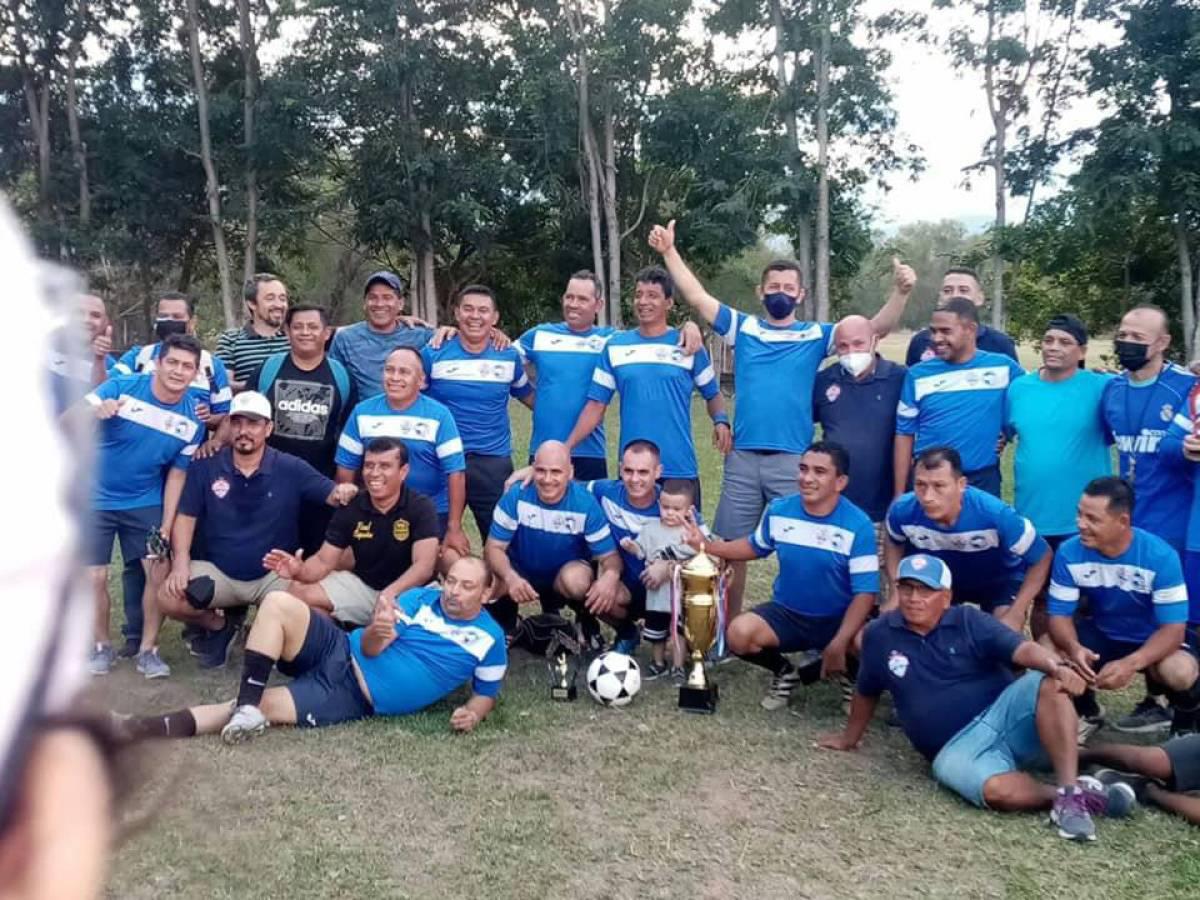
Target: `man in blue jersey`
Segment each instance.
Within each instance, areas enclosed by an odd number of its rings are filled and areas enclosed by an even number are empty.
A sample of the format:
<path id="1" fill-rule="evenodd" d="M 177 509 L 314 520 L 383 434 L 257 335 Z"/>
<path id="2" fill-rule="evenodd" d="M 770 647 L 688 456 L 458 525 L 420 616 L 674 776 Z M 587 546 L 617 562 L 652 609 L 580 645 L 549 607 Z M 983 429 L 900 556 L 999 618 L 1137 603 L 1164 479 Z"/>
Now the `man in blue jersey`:
<path id="1" fill-rule="evenodd" d="M 986 300 L 978 275 L 973 269 L 960 266 L 951 266 L 944 274 L 938 297 L 939 306 L 957 297 L 967 299 L 982 313 Z M 1012 339 L 1000 330 L 989 327 L 981 322 L 977 333 L 977 345 L 980 350 L 1001 354 L 1018 361 L 1016 347 Z M 915 333 L 910 340 L 906 353 L 905 365 L 909 367 L 936 357 L 930 331 L 927 327 Z"/>
<path id="2" fill-rule="evenodd" d="M 485 285 L 468 285 L 457 294 L 453 306 L 458 333 L 435 349 L 429 345 L 422 350 L 427 394 L 449 408 L 461 436 L 466 462 L 466 502 L 474 516 L 480 535 L 485 537 L 490 529 L 492 512 L 504 490 L 505 480 L 513 473 L 511 429 L 507 407 L 510 396 L 534 409 L 533 392 L 516 348 L 495 349 L 491 336 L 499 318 L 495 293 Z"/>
<path id="3" fill-rule="evenodd" d="M 732 653 L 771 672 L 773 679 L 761 706 L 768 711 L 785 708 L 796 686 L 823 678 L 844 677 L 851 671 L 850 656 L 854 654 L 854 641 L 874 607 L 879 591 L 879 567 L 874 528 L 867 514 L 841 495 L 847 485 L 850 462 L 847 452 L 838 445 L 822 441 L 811 444 L 801 458 L 798 469 L 799 493 L 771 500 L 753 534 L 736 540 L 707 542 L 694 524 L 688 531 L 688 543 L 722 559 L 747 561 L 778 553 L 779 567 L 771 600 L 730 620 L 726 635 Z M 810 650 L 821 653 L 819 669 L 802 673 L 785 658 L 784 653 Z"/>
<path id="4" fill-rule="evenodd" d="M 701 494 L 691 428 L 691 395 L 694 388 L 704 397 L 713 425 L 713 442 L 721 453 L 730 451 L 731 433 L 725 406 L 708 354 L 702 348 L 690 356 L 679 345 L 680 332 L 668 325 L 668 312 L 673 304 L 674 284 L 668 272 L 653 266 L 636 273 L 634 308 L 638 330 L 612 335 L 601 353 L 587 395 L 588 399 L 565 444 L 573 450 L 599 425 L 614 394 L 620 392 L 621 448 L 640 438 L 657 444 L 662 455 L 663 477 L 693 480 L 698 506 Z"/>
<path id="5" fill-rule="evenodd" d="M 1181 454 L 1189 463 L 1193 471 L 1193 496 L 1184 557 L 1184 572 L 1189 598 L 1189 640 L 1200 647 L 1200 477 L 1196 473 L 1196 463 L 1200 463 L 1200 380 L 1187 396 L 1184 412 L 1177 413 L 1163 441 L 1162 452 Z"/>
<path id="6" fill-rule="evenodd" d="M 954 298 L 933 313 L 930 327 L 936 357 L 909 368 L 897 410 L 897 435 L 894 448 L 894 492 L 897 497 L 905 491 L 912 469 L 912 459 L 929 447 L 953 447 L 960 455 L 968 483 L 999 497 L 1002 493 L 998 445 L 1004 429 L 1005 397 L 1009 384 L 1025 372 L 1009 357 L 976 349 L 978 321 L 976 307 L 966 299 Z"/>
<path id="7" fill-rule="evenodd" d="M 145 569 L 147 583 L 142 595 L 143 625 L 136 668 L 148 678 L 163 678 L 171 673 L 156 648 L 161 619 L 156 597 L 166 566 L 152 564 L 147 547 L 149 534 L 170 535 L 189 465 L 204 432 L 188 392 L 201 358 L 201 346 L 191 335 L 175 334 L 164 340 L 154 371 L 149 374 L 113 376 L 87 395 L 84 402 L 101 424 L 97 440 L 96 481 L 92 503 L 93 534 L 88 555 L 96 610 L 94 645 L 89 665 L 93 675 L 107 675 L 116 659 L 109 643 L 109 602 L 107 579 L 114 537 L 119 541 L 124 560 L 137 560 Z"/>
<path id="8" fill-rule="evenodd" d="M 1163 685 L 1175 711 L 1172 729 L 1176 734 L 1200 730 L 1200 667 L 1197 648 L 1186 643 L 1188 600 L 1179 558 L 1172 548 L 1159 538 L 1131 524 L 1135 505 L 1134 489 L 1123 479 L 1107 476 L 1088 483 L 1078 504 L 1079 535 L 1063 543 L 1056 555 L 1049 592 L 1050 636 L 1060 651 L 1082 673 L 1091 687 L 1102 690 L 1124 690 L 1139 672 L 1146 671 Z M 1087 599 L 1087 613 L 1077 614 L 1080 599 Z"/>
<path id="9" fill-rule="evenodd" d="M 1111 381 L 1102 398 L 1104 422 L 1119 452 L 1118 473 L 1132 484 L 1137 500 L 1132 524 L 1163 539 L 1183 558 L 1186 551 L 1192 470 L 1182 456 L 1162 446 L 1172 420 L 1185 409 L 1186 399 L 1196 380 L 1194 374 L 1164 358 L 1170 344 L 1169 320 L 1164 310 L 1146 303 L 1124 314 L 1114 339 L 1114 350 L 1123 372 Z M 1147 696 L 1139 702 L 1132 715 L 1116 723 L 1124 730 L 1141 732 L 1166 729 L 1172 713 L 1161 705 L 1162 687 L 1147 677 Z"/>
<path id="10" fill-rule="evenodd" d="M 557 613 L 564 604 L 572 607 L 585 636 L 594 641 L 598 638 L 598 617 L 614 623 L 626 617 L 620 590 L 621 561 L 607 521 L 597 502 L 582 485 L 572 480 L 569 452 L 563 442 L 547 441 L 538 448 L 534 461 L 533 485 L 515 484 L 504 493 L 493 514 L 492 527 L 485 546 L 485 558 L 498 578 L 497 598 L 489 609 L 507 633 L 516 626 L 519 606 L 539 601 L 544 613 Z M 594 572 L 591 561 L 596 560 L 598 571 Z"/>
<path id="11" fill-rule="evenodd" d="M 708 322 L 733 351 L 737 407 L 731 452 L 726 455 L 721 495 L 714 523 L 716 533 L 734 537 L 748 534 L 756 527 L 765 506 L 771 499 L 793 493 L 798 462 L 813 437 L 813 386 L 822 360 L 834 350 L 834 325 L 796 320 L 795 308 L 804 298 L 803 275 L 797 262 L 774 260 L 763 270 L 757 294 L 763 305 L 765 317 L 740 313 L 710 295 L 684 262 L 675 246 L 674 221 L 651 229 L 649 243 L 662 257 L 686 302 Z M 872 331 L 879 337 L 888 334 L 899 321 L 917 279 L 912 268 L 893 258 L 893 288 L 887 301 L 870 321 Z M 741 561 L 734 563 L 728 598 L 731 615 L 740 612 L 747 565 Z"/>
<path id="12" fill-rule="evenodd" d="M 1095 840 L 1094 814 L 1126 815 L 1136 806 L 1133 790 L 1125 783 L 1106 786 L 1093 779 L 1079 777 L 1075 711 L 1070 700 L 1086 687 L 1081 676 L 1047 649 L 972 607 L 951 607 L 952 577 L 949 568 L 938 558 L 921 554 L 904 558 L 899 567 L 898 608 L 885 613 L 864 631 L 860 667 L 848 721 L 842 732 L 819 738 L 820 748 L 851 752 L 859 747 L 883 691 L 890 692 L 902 728 L 915 749 L 931 762 L 935 780 L 976 806 L 1004 812 L 1051 810 L 1051 821 L 1065 840 Z M 1052 767 L 1056 784 L 1045 784 L 1027 771 Z M 1018 679 L 1013 673 L 1015 665 L 1030 670 Z"/>
<path id="13" fill-rule="evenodd" d="M 384 392 L 357 404 L 350 416 L 340 439 L 335 460 L 338 468 L 337 481 L 344 483 L 353 483 L 362 464 L 364 445 L 373 437 L 392 437 L 400 439 L 407 447 L 409 471 L 407 482 L 409 488 L 432 498 L 441 521 L 443 554 L 453 554 L 444 561 L 446 566 L 458 556 L 469 555 L 470 546 L 461 526 L 466 499 L 465 476 L 466 463 L 461 438 L 453 416 L 443 404 L 421 393 L 424 380 L 424 365 L 420 351 L 405 346 L 392 351 L 385 363 L 383 380 Z"/>
<path id="14" fill-rule="evenodd" d="M 1052 554 L 1030 521 L 997 498 L 967 484 L 958 452 L 948 447 L 930 447 L 918 456 L 912 492 L 895 499 L 886 516 L 885 564 L 889 581 L 895 586 L 900 558 L 907 553 L 927 552 L 943 560 L 954 574 L 954 603 L 974 603 L 1018 631 L 1023 631 L 1033 600 L 1044 585 L 1050 569 Z"/>
<path id="15" fill-rule="evenodd" d="M 105 380 L 116 360 L 111 356 L 112 342 L 112 328 L 103 298 L 88 294 L 79 297 L 80 328 L 73 322 L 53 336 L 48 368 L 56 413 L 60 414 L 86 395 L 92 388 Z"/>
<path id="16" fill-rule="evenodd" d="M 178 738 L 219 732 L 226 744 L 238 743 L 261 734 L 271 725 L 324 726 L 380 715 L 406 715 L 426 708 L 470 681 L 471 697 L 452 711 L 449 724 L 455 732 L 471 732 L 493 709 L 508 665 L 504 635 L 483 606 L 493 590 L 493 576 L 482 559 L 464 556 L 449 570 L 442 588 L 413 588 L 393 600 L 380 597 L 369 626 L 347 633 L 284 591 L 267 595 L 247 639 L 244 665 L 237 700 L 185 709 L 163 715 L 117 719 L 118 732 L 133 738 Z M 265 688 L 273 668 L 294 679 L 284 686 Z"/>

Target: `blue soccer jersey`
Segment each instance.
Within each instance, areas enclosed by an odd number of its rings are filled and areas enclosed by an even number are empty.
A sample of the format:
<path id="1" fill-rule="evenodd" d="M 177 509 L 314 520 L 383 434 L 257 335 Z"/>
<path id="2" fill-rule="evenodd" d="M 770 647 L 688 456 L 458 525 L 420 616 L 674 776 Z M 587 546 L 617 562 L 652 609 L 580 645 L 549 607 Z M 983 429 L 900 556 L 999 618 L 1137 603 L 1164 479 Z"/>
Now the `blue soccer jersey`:
<path id="1" fill-rule="evenodd" d="M 232 392 L 226 368 L 222 361 L 202 348 L 199 367 L 188 391 L 195 404 L 207 404 L 211 415 L 224 415 L 229 412 Z M 122 375 L 151 373 L 155 371 L 162 348 L 161 342 L 150 345 L 131 347 L 113 366 L 112 373 Z"/>
<path id="2" fill-rule="evenodd" d="M 778 555 L 779 572 L 773 586 L 773 601 L 804 615 L 818 617 L 842 616 L 857 593 L 879 593 L 879 567 L 873 523 L 865 513 L 843 496 L 829 515 L 817 516 L 808 513 L 799 494 L 774 499 L 769 503 L 756 529 L 749 538 L 750 545 L 761 558 L 774 552 Z"/>
<path id="3" fill-rule="evenodd" d="M 162 503 L 164 478 L 169 468 L 186 469 L 206 430 L 196 415 L 192 399 L 187 393 L 175 404 L 162 403 L 153 395 L 153 375 L 117 375 L 104 382 L 86 396 L 87 403 L 97 407 L 103 400 L 116 400 L 121 404 L 116 415 L 99 423 L 93 509 L 120 510 L 157 506 Z"/>
<path id="4" fill-rule="evenodd" d="M 338 467 L 356 470 L 361 467 L 366 446 L 376 437 L 392 437 L 400 440 L 407 447 L 410 468 L 406 483 L 412 489 L 433 499 L 438 513 L 446 513 L 449 509 L 447 477 L 451 473 L 465 471 L 465 459 L 462 442 L 454 418 L 444 404 L 420 394 L 407 409 L 399 411 L 392 409 L 385 394 L 379 394 L 357 404 L 351 412 L 338 443 L 335 460 Z"/>
<path id="5" fill-rule="evenodd" d="M 525 578 L 552 579 L 565 563 L 575 560 L 586 560 L 617 551 L 611 530 L 596 500 L 581 484 L 571 481 L 562 499 L 549 506 L 540 500 L 534 485 L 514 485 L 504 493 L 494 511 L 489 537 L 508 544 L 508 555 L 514 566 Z"/>
<path id="6" fill-rule="evenodd" d="M 908 370 L 897 409 L 896 434 L 915 435 L 913 456 L 931 447 L 942 446 L 953 447 L 960 454 L 964 471 L 972 472 L 998 464 L 997 444 L 1005 423 L 1005 398 L 1009 383 L 1025 373 L 1010 357 L 978 350 L 972 359 L 964 363 L 949 363 L 937 358 L 922 362 Z"/>
<path id="7" fill-rule="evenodd" d="M 648 507 L 640 508 L 632 505 L 623 481 L 615 479 L 589 481 L 585 487 L 597 500 L 612 532 L 612 536 L 620 551 L 623 565 L 622 578 L 630 585 L 638 584 L 646 563 L 644 559 L 628 553 L 620 547 L 620 542 L 627 538 L 636 540 L 645 526 L 660 519 L 658 501 L 660 490 L 656 487 L 654 500 Z"/>
<path id="8" fill-rule="evenodd" d="M 55 413 L 60 414 L 86 396 L 92 388 L 93 357 L 73 355 L 65 350 L 56 350 L 51 353 L 48 366 L 51 394 L 53 398 Z M 105 358 L 106 377 L 110 376 L 117 360 L 108 354 Z"/>
<path id="9" fill-rule="evenodd" d="M 834 326 L 828 323 L 796 322 L 787 326 L 776 326 L 761 318 L 744 314 L 722 304 L 713 323 L 714 330 L 734 352 L 734 373 L 737 397 L 733 426 L 733 446 L 739 450 L 771 450 L 797 454 L 805 451 L 813 438 L 813 385 L 822 360 L 833 351 Z"/>
<path id="10" fill-rule="evenodd" d="M 1180 366 L 1168 363 L 1154 380 L 1138 384 L 1131 383 L 1127 372 L 1116 377 L 1108 385 L 1102 398 L 1102 415 L 1119 453 L 1119 473 L 1133 484 L 1136 500 L 1133 512 L 1133 524 L 1160 537 L 1182 555 L 1186 545 L 1192 474 L 1191 467 L 1181 454 L 1167 452 L 1160 445 L 1175 417 L 1185 411 L 1187 397 L 1197 379 Z"/>
<path id="11" fill-rule="evenodd" d="M 546 440 L 566 441 L 585 404 L 599 357 L 614 329 L 607 326 L 589 328 L 586 332 L 573 332 L 565 322 L 539 325 L 525 332 L 514 346 L 524 359 L 535 367 L 537 397 L 532 419 L 531 453 Z M 602 421 L 598 427 L 574 448 L 573 456 L 605 459 L 607 450 L 604 425 Z"/>
<path id="12" fill-rule="evenodd" d="M 377 656 L 366 656 L 362 650 L 363 628 L 350 634 L 351 651 L 367 685 L 376 715 L 403 715 L 418 711 L 441 699 L 470 679 L 474 694 L 490 697 L 498 696 L 507 667 L 506 639 L 502 630 L 485 609 L 469 621 L 449 617 L 442 609 L 440 589 L 420 587 L 408 590 L 397 598 L 397 638 Z"/>
<path id="13" fill-rule="evenodd" d="M 1103 634 L 1114 641 L 1142 644 L 1162 625 L 1188 622 L 1188 600 L 1180 561 L 1176 552 L 1159 537 L 1135 527 L 1130 547 L 1116 557 L 1106 557 L 1097 550 L 1085 547 L 1078 536 L 1066 540 L 1056 552 L 1048 595 L 1048 611 L 1051 616 L 1074 616 L 1082 594 L 1088 601 L 1088 615 Z"/>
<path id="14" fill-rule="evenodd" d="M 691 429 L 691 394 L 695 387 L 707 401 L 716 396 L 719 390 L 708 354 L 702 349 L 693 356 L 685 355 L 678 346 L 679 332 L 672 328 L 657 337 L 648 338 L 635 331 L 618 333 L 610 338 L 594 371 L 587 398 L 609 404 L 615 391 L 620 391 L 621 448 L 638 439 L 649 440 L 659 447 L 664 478 L 696 478 L 698 470 Z"/>
<path id="15" fill-rule="evenodd" d="M 457 335 L 437 349 L 427 346 L 422 349 L 428 395 L 446 406 L 450 411 L 458 428 L 465 452 L 496 456 L 511 456 L 512 447 L 508 407 L 509 397 L 522 398 L 528 396 L 532 391 L 519 354 L 511 347 L 499 351 L 489 343 L 481 353 L 472 353 L 463 346 Z"/>
<path id="16" fill-rule="evenodd" d="M 1038 563 L 1049 550 L 1045 540 L 1039 536 L 1031 522 L 1001 500 L 977 488 L 968 487 L 963 495 L 962 508 L 956 522 L 947 526 L 935 522 L 927 516 L 913 493 L 904 494 L 893 502 L 885 519 L 888 535 L 894 542 L 907 544 L 908 552 L 924 552 L 939 557 L 951 570 L 954 590 L 971 593 L 983 589 L 1000 589 L 1009 582 L 1021 580 L 1027 567 Z"/>

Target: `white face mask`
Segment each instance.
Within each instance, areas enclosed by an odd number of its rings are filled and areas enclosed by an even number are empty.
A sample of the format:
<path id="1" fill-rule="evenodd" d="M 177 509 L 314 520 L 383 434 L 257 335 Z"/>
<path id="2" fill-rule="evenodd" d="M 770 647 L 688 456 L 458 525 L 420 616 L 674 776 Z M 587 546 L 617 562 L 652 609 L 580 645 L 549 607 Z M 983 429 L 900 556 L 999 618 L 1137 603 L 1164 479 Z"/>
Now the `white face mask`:
<path id="1" fill-rule="evenodd" d="M 839 357 L 839 362 L 846 371 L 854 377 L 857 378 L 871 366 L 874 358 L 874 354 L 870 352 L 852 352 Z"/>

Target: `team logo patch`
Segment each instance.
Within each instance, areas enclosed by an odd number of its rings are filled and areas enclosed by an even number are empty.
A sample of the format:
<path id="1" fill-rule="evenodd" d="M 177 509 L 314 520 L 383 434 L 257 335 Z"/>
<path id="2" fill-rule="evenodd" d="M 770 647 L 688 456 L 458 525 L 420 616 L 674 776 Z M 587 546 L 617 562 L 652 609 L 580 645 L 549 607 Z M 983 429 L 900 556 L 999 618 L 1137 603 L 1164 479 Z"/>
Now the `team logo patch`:
<path id="1" fill-rule="evenodd" d="M 836 384 L 832 384 L 826 390 L 825 394 L 827 401 L 831 403 L 836 402 L 841 392 L 840 386 Z"/>
<path id="2" fill-rule="evenodd" d="M 934 358 L 936 356 L 936 352 L 931 347 L 922 352 L 920 359 L 922 361 L 927 361 Z"/>
<path id="3" fill-rule="evenodd" d="M 211 484 L 211 490 L 218 499 L 224 499 L 229 493 L 231 485 L 224 477 L 219 477 Z"/>
<path id="4" fill-rule="evenodd" d="M 923 557 L 918 557 L 913 559 L 911 564 L 913 569 L 919 571 L 923 569 L 928 565 L 928 561 Z"/>
<path id="5" fill-rule="evenodd" d="M 1163 422 L 1170 422 L 1174 415 L 1174 407 L 1170 404 L 1164 404 L 1160 411 L 1160 417 Z"/>
<path id="6" fill-rule="evenodd" d="M 909 667 L 909 660 L 906 655 L 898 651 L 893 650 L 889 655 L 888 660 L 888 669 L 898 678 L 904 678 Z"/>
<path id="7" fill-rule="evenodd" d="M 373 537 L 373 532 L 371 522 L 360 522 L 356 523 L 354 531 L 352 535 L 352 539 L 357 540 L 371 540 Z"/>
<path id="8" fill-rule="evenodd" d="M 403 519 L 398 519 L 393 524 L 392 530 L 395 541 L 404 541 L 408 539 L 410 532 L 410 525 L 408 521 Z"/>

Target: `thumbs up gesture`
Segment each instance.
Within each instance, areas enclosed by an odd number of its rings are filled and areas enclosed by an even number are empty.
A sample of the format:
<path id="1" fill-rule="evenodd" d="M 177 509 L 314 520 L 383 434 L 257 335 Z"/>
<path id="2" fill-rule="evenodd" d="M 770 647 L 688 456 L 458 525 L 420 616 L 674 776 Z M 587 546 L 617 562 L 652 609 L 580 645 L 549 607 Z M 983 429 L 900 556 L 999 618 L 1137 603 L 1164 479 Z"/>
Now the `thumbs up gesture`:
<path id="1" fill-rule="evenodd" d="M 898 256 L 893 255 L 892 260 L 893 283 L 895 290 L 904 295 L 910 294 L 914 288 L 917 280 L 915 270 L 910 266 L 901 262 Z"/>
<path id="2" fill-rule="evenodd" d="M 95 357 L 105 357 L 112 351 L 112 326 L 110 324 L 99 334 L 94 337 L 91 344 L 92 352 Z"/>
<path id="3" fill-rule="evenodd" d="M 666 226 L 656 225 L 651 228 L 648 240 L 650 247 L 661 254 L 665 255 L 674 247 L 675 237 L 675 220 L 671 219 Z"/>

